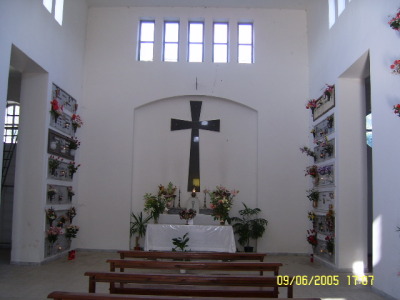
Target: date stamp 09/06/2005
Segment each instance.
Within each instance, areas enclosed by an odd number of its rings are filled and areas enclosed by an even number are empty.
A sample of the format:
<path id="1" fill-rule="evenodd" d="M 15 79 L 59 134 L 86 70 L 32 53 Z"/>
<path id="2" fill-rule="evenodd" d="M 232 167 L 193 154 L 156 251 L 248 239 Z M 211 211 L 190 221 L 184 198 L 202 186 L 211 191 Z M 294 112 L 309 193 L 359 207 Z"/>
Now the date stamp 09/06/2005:
<path id="1" fill-rule="evenodd" d="M 291 276 L 285 275 L 277 275 L 277 285 L 307 285 L 326 286 L 328 285 L 333 286 L 337 286 L 341 284 L 352 285 L 373 285 L 374 279 L 374 275 L 361 275 L 363 276 L 355 275 L 347 275 L 341 279 L 339 275 L 316 275 L 312 276 L 302 275 Z"/>

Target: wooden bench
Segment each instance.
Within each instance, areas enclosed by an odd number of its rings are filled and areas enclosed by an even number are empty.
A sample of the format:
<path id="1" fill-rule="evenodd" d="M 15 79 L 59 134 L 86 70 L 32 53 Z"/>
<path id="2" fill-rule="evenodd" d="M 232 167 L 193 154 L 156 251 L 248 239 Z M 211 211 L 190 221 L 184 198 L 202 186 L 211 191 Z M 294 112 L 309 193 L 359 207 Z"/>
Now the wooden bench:
<path id="1" fill-rule="evenodd" d="M 55 291 L 50 293 L 47 298 L 57 300 L 178 300 L 175 298 L 160 296 L 161 297 L 155 296 L 150 297 L 148 296 L 123 295 L 107 294 L 99 294 L 76 292 L 71 292 Z M 183 300 L 224 300 L 230 298 L 220 297 L 206 297 L 208 298 L 200 297 L 193 297 L 187 298 L 183 297 L 178 299 Z M 281 300 L 321 300 L 321 298 L 278 298 Z M 243 300 L 253 300 L 256 298 L 243 298 Z"/>
<path id="2" fill-rule="evenodd" d="M 259 271 L 262 276 L 264 271 L 268 271 L 273 272 L 275 276 L 279 275 L 279 269 L 282 265 L 282 263 L 252 262 L 204 262 L 182 261 L 160 261 L 138 260 L 118 260 L 110 259 L 106 261 L 110 266 L 110 271 L 115 272 L 118 268 L 120 272 L 124 272 L 124 269 L 148 269 L 171 270 L 182 270 L 215 271 Z"/>
<path id="3" fill-rule="evenodd" d="M 287 298 L 293 298 L 293 285 L 278 285 L 277 281 L 277 277 L 253 276 L 236 276 L 214 275 L 165 274 L 129 273 L 99 272 L 86 272 L 85 275 L 89 277 L 89 293 L 96 293 L 96 283 L 110 283 L 110 294 L 160 295 L 167 296 L 182 296 L 205 297 L 234 297 L 273 298 L 277 298 L 279 293 L 278 287 L 287 287 Z"/>
<path id="4" fill-rule="evenodd" d="M 155 296 L 150 297 L 148 296 L 125 295 L 105 294 L 99 294 L 76 292 L 71 292 L 55 291 L 50 293 L 47 298 L 57 300 L 178 300 L 175 298 L 160 296 L 161 297 Z M 187 298 L 183 297 L 178 299 L 183 300 L 224 300 L 230 298 L 220 297 L 206 297 L 208 298 L 200 297 L 193 297 Z M 281 300 L 321 300 L 321 298 L 278 298 Z M 256 298 L 243 298 L 243 300 L 253 300 Z"/>
<path id="5" fill-rule="evenodd" d="M 236 253 L 222 252 L 195 252 L 190 251 L 186 252 L 160 251 L 142 251 L 126 250 L 118 251 L 121 259 L 130 258 L 138 258 L 155 260 L 160 259 L 173 259 L 196 260 L 220 260 L 224 261 L 247 260 L 255 260 L 263 262 L 266 255 L 266 253 L 234 252 Z"/>

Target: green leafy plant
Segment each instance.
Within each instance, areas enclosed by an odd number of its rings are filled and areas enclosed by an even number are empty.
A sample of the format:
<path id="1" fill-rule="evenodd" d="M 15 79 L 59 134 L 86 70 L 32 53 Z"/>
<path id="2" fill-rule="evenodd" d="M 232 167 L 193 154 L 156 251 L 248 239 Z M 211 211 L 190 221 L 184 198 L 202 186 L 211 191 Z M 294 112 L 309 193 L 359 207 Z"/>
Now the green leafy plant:
<path id="1" fill-rule="evenodd" d="M 244 209 L 239 210 L 240 217 L 232 217 L 231 219 L 233 223 L 232 227 L 234 228 L 235 233 L 239 235 L 238 243 L 246 248 L 249 247 L 250 241 L 252 239 L 256 240 L 261 237 L 264 233 L 266 229 L 268 222 L 266 219 L 257 217 L 261 211 L 258 207 L 253 209 L 248 207 L 245 203 L 243 203 Z"/>
<path id="2" fill-rule="evenodd" d="M 132 211 L 131 216 L 132 220 L 130 223 L 130 235 L 132 236 L 136 234 L 138 235 L 135 238 L 135 248 L 140 248 L 139 241 L 140 238 L 144 236 L 146 232 L 147 224 L 152 217 L 151 215 L 144 217 L 143 216 L 142 212 L 136 215 Z"/>
<path id="3" fill-rule="evenodd" d="M 186 233 L 182 236 L 184 237 L 173 238 L 172 241 L 172 242 L 175 247 L 171 249 L 173 250 L 171 251 L 180 251 L 184 252 L 188 251 L 185 249 L 188 247 L 188 243 L 190 238 L 188 237 L 188 233 Z"/>

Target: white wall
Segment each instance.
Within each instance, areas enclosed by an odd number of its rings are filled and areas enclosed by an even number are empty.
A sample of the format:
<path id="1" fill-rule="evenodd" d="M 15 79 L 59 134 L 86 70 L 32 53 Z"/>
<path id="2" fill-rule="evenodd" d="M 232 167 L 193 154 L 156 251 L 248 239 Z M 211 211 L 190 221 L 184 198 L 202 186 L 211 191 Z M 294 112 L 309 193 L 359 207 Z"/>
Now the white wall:
<path id="1" fill-rule="evenodd" d="M 82 99 L 81 90 L 82 86 L 86 17 L 87 8 L 85 1 L 75 0 L 65 1 L 63 26 L 58 25 L 54 18 L 44 7 L 41 1 L 17 0 L 5 0 L 0 2 L 0 50 L 1 54 L 0 59 L 0 93 L 1 97 L 0 106 L 0 111 L 4 111 L 6 102 L 8 76 L 10 64 L 23 74 L 21 96 L 22 108 L 21 133 L 20 146 L 18 150 L 16 178 L 16 192 L 14 198 L 12 254 L 12 262 L 31 262 L 36 263 L 42 261 L 44 256 L 43 248 L 45 236 L 44 228 L 45 222 L 44 210 L 46 197 L 45 181 L 47 166 L 46 154 L 47 132 L 51 95 L 51 83 L 54 82 L 78 99 Z M 4 114 L 0 112 L 0 121 L 4 125 Z"/>
<path id="2" fill-rule="evenodd" d="M 93 8 L 89 9 L 85 78 L 83 107 L 85 124 L 82 131 L 81 159 L 83 163 L 79 176 L 81 226 L 80 236 L 77 241 L 78 247 L 88 248 L 120 249 L 129 247 L 129 215 L 132 207 L 134 211 L 143 207 L 143 192 L 153 192 L 158 184 L 166 184 L 171 180 L 186 186 L 187 172 L 185 165 L 179 166 L 180 173 L 163 165 L 157 174 L 152 164 L 147 167 L 146 162 L 164 159 L 158 155 L 171 155 L 158 149 L 152 149 L 153 143 L 149 141 L 150 150 L 137 152 L 139 148 L 145 148 L 147 144 L 137 145 L 137 134 L 136 121 L 145 105 L 161 99 L 164 105 L 170 101 L 188 101 L 173 112 L 174 103 L 162 117 L 159 111 L 154 114 L 154 126 L 159 126 L 158 116 L 167 119 L 184 115 L 190 120 L 189 102 L 193 95 L 214 103 L 222 102 L 209 112 L 208 102 L 204 105 L 202 115 L 206 119 L 221 118 L 221 137 L 226 123 L 221 109 L 228 100 L 233 101 L 233 107 L 243 105 L 257 113 L 257 131 L 255 141 L 250 145 L 245 141 L 236 140 L 229 151 L 235 151 L 240 160 L 228 166 L 231 177 L 222 182 L 218 177 L 205 176 L 208 189 L 221 183 L 233 188 L 244 187 L 237 199 L 234 210 L 240 208 L 241 202 L 256 203 L 269 221 L 268 229 L 263 239 L 259 241 L 258 251 L 305 253 L 309 250 L 305 241 L 308 203 L 305 199 L 306 179 L 304 175 L 306 160 L 299 150 L 300 146 L 307 142 L 309 128 L 307 124 L 308 114 L 304 107 L 307 97 L 308 78 L 306 36 L 306 16 L 304 11 L 249 9 L 181 8 L 125 8 Z M 161 48 L 157 45 L 155 62 L 136 62 L 137 27 L 141 17 L 154 17 L 157 23 L 156 28 L 161 29 L 164 17 L 178 18 L 184 26 L 190 18 L 204 17 L 206 25 L 206 41 L 210 42 L 212 20 L 225 19 L 231 22 L 233 40 L 237 20 L 253 20 L 255 27 L 255 64 L 247 65 L 211 63 L 211 48 L 206 46 L 204 63 L 167 63 L 160 62 Z M 151 127 L 152 138 L 163 141 L 162 147 L 176 149 L 184 164 L 187 164 L 189 145 L 184 132 L 179 140 L 183 145 L 176 145 L 177 141 L 166 139 L 168 124 L 164 131 L 157 132 Z M 140 171 L 141 180 L 148 179 L 151 191 L 136 185 L 137 167 Z M 248 158 L 251 164 L 257 163 L 252 175 L 248 177 L 239 165 L 245 165 Z M 209 164 L 201 169 L 214 168 L 215 173 L 221 172 L 221 167 Z M 201 147 L 212 147 L 206 140 L 202 140 Z M 158 30 L 157 43 L 162 39 Z M 251 153 L 242 152 L 249 147 Z M 239 109 L 233 109 L 235 117 Z M 198 89 L 194 88 L 197 77 Z M 234 171 L 231 166 L 239 166 Z"/>
<path id="3" fill-rule="evenodd" d="M 399 55 L 400 35 L 391 29 L 387 23 L 390 15 L 394 16 L 398 8 L 398 1 L 352 0 L 331 29 L 329 30 L 327 17 L 328 1 L 322 1 L 312 6 L 308 13 L 309 43 L 310 73 L 310 96 L 315 97 L 320 94 L 320 89 L 326 83 L 333 83 L 342 82 L 338 78 L 364 54 L 369 51 L 370 55 L 371 89 L 374 145 L 373 150 L 373 178 L 374 200 L 373 211 L 374 225 L 373 242 L 374 250 L 373 254 L 375 279 L 374 287 L 396 298 L 400 297 L 400 278 L 398 274 L 400 270 L 400 260 L 399 255 L 400 243 L 399 235 L 394 231 L 400 223 L 400 206 L 399 197 L 396 189 L 398 185 L 398 169 L 397 159 L 400 143 L 393 134 L 399 126 L 399 118 L 394 115 L 392 109 L 393 105 L 400 102 L 398 95 L 400 87 L 399 82 L 400 78 L 391 74 L 389 66 Z M 362 204 L 364 195 L 358 191 L 348 194 L 354 199 L 350 209 L 354 212 L 356 208 L 363 209 Z M 352 129 L 348 134 L 342 129 L 340 138 L 345 141 L 351 139 Z M 354 233 L 362 233 L 360 225 L 364 220 L 355 219 L 358 228 Z M 350 99 L 338 97 L 337 101 L 345 106 Z M 354 152 L 358 154 L 359 150 L 348 145 L 348 152 Z M 348 250 L 354 254 L 357 250 L 351 247 L 353 243 L 349 243 Z M 360 120 L 361 115 L 354 115 L 355 124 Z M 341 224 L 342 231 L 346 230 L 346 224 Z M 347 228 L 351 229 L 354 223 L 348 223 Z M 343 204 L 350 199 L 339 199 Z M 360 74 L 354 74 L 354 78 L 360 78 Z M 347 88 L 345 85 L 342 95 L 346 93 Z M 341 112 L 346 114 L 344 106 Z M 354 109 L 346 113 L 355 113 Z M 347 121 L 350 117 L 343 116 Z M 338 246 L 344 248 L 347 244 Z M 349 125 L 348 121 L 343 123 Z"/>

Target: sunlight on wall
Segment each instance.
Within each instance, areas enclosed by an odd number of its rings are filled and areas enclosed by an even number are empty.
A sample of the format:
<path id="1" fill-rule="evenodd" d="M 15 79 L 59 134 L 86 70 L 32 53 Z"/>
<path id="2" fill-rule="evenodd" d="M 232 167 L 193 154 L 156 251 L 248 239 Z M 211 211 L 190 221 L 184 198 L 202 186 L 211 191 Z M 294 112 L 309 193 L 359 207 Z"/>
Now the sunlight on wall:
<path id="1" fill-rule="evenodd" d="M 373 241 L 374 239 L 373 246 L 373 266 L 376 266 L 380 261 L 381 257 L 381 253 L 382 225 L 382 219 L 380 215 L 374 220 L 373 225 Z"/>
<path id="2" fill-rule="evenodd" d="M 330 28 L 335 24 L 336 20 L 336 4 L 335 0 L 329 0 L 329 28 Z"/>
<path id="3" fill-rule="evenodd" d="M 353 268 L 352 266 L 353 272 L 353 274 L 359 276 L 364 276 L 364 262 L 360 261 L 357 261 L 353 263 Z"/>

